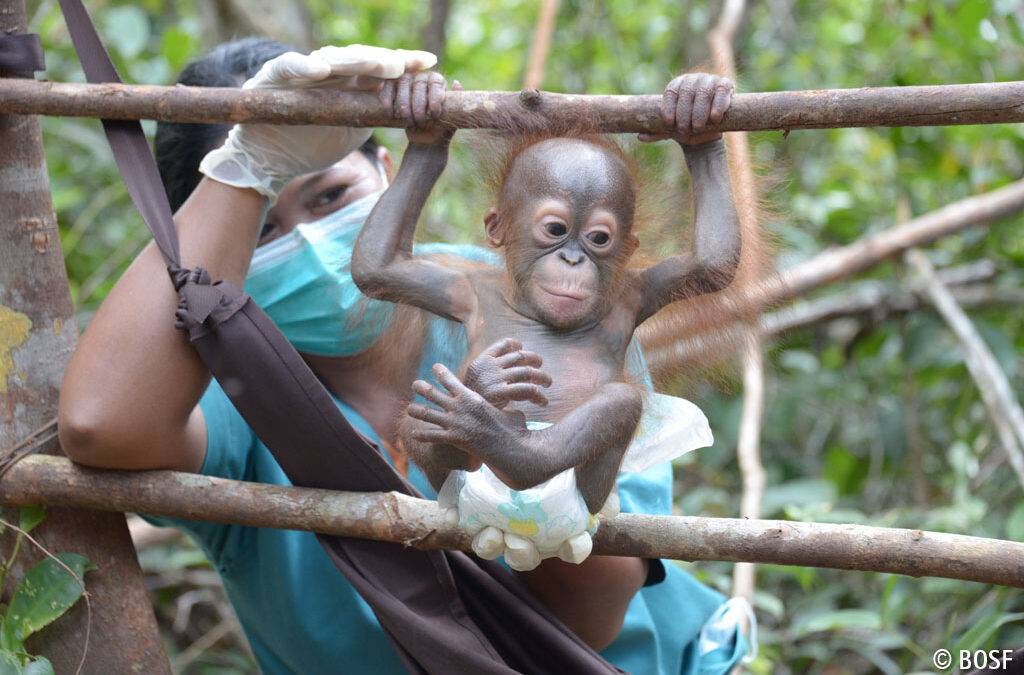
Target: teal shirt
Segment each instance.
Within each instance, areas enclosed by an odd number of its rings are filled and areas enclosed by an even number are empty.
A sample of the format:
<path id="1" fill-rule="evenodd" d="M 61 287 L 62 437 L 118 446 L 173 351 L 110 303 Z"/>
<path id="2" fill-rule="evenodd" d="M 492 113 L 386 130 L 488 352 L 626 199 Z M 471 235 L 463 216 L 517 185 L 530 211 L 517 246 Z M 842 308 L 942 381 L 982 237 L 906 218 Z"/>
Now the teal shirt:
<path id="1" fill-rule="evenodd" d="M 344 672 L 381 674 L 406 672 L 372 611 L 333 564 L 312 533 L 150 517 L 156 523 L 181 527 L 197 541 L 219 573 L 263 673 L 271 675 Z M 659 675 L 726 673 L 747 648 L 739 635 L 725 657 L 703 658 L 698 654 L 698 637 L 703 624 L 725 600 L 721 595 L 699 583 L 672 562 L 665 561 L 665 580 L 640 590 L 629 605 L 621 635 L 601 654 L 611 662 L 630 673 Z M 207 451 L 201 474 L 278 485 L 291 485 L 270 452 L 235 409 L 217 382 L 212 383 L 200 401 L 207 425 Z M 667 462 L 641 473 L 620 475 L 618 482 L 622 511 L 653 514 L 671 514 L 672 468 Z M 432 316 L 424 351 L 420 377 L 431 377 L 430 366 L 437 361 L 456 368 L 468 349 L 462 327 Z M 488 262 L 490 253 L 479 248 L 431 245 L 418 253 L 449 253 Z M 371 440 L 378 440 L 375 431 L 351 406 L 335 401 L 352 425 Z M 417 466 L 410 464 L 409 480 L 431 499 L 435 493 Z M 630 368 L 650 387 L 649 375 L 638 349 L 632 349 Z"/>

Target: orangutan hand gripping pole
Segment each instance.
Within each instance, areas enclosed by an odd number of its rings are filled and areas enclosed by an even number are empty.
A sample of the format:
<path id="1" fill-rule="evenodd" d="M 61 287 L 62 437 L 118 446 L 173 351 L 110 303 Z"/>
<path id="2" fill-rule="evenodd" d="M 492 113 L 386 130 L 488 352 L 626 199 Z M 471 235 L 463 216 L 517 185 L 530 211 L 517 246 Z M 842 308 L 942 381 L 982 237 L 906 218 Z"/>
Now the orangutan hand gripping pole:
<path id="1" fill-rule="evenodd" d="M 507 268 L 457 268 L 411 255 L 414 230 L 425 201 L 446 164 L 451 131 L 432 126 L 444 97 L 444 81 L 438 74 L 422 74 L 397 83 L 396 110 L 411 107 L 420 128 L 408 130 L 409 144 L 397 177 L 371 213 L 356 244 L 352 264 L 353 279 L 368 296 L 414 305 L 465 324 L 469 340 L 469 357 L 460 369 L 462 380 L 439 363 L 433 369 L 445 392 L 424 381 L 414 382 L 413 390 L 438 407 L 410 404 L 402 435 L 410 452 L 437 488 L 451 469 L 475 469 L 483 462 L 509 487 L 520 490 L 535 486 L 570 468 L 576 468 L 577 487 L 591 513 L 597 513 L 607 499 L 642 412 L 642 394 L 625 380 L 625 352 L 636 327 L 669 302 L 722 289 L 731 281 L 739 258 L 739 230 L 721 134 L 705 132 L 707 122 L 719 122 L 729 107 L 733 84 L 724 78 L 702 74 L 683 75 L 670 82 L 663 95 L 662 116 L 674 133 L 641 137 L 641 141 L 673 138 L 681 144 L 691 176 L 695 211 L 695 242 L 692 253 L 670 257 L 647 269 L 629 269 L 626 264 L 639 243 L 633 232 L 635 181 L 616 144 L 601 137 L 551 137 L 526 145 L 511 161 L 496 204 L 484 216 L 487 238 L 504 252 Z M 528 430 L 526 420 L 553 423 L 543 430 Z"/>

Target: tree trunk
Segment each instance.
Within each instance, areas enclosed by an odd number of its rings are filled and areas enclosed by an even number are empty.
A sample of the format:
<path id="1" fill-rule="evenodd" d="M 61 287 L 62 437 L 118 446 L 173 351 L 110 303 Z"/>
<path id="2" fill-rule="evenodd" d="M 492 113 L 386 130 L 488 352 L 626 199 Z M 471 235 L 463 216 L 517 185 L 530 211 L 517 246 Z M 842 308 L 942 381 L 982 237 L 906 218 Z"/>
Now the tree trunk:
<path id="1" fill-rule="evenodd" d="M 55 418 L 62 373 L 78 337 L 51 197 L 39 123 L 36 117 L 0 115 L 0 344 L 0 451 L 11 447 Z M 75 673 L 82 656 L 87 630 L 92 634 L 83 673 L 123 673 L 129 664 L 146 673 L 170 673 L 148 595 L 122 514 L 55 507 L 32 535 L 50 550 L 82 553 L 99 567 L 84 578 L 92 600 L 91 625 L 87 627 L 87 611 L 83 602 L 31 639 L 30 650 L 48 657 L 58 673 Z M 0 33 L 22 33 L 26 30 L 24 0 L 0 0 Z M 16 578 L 43 556 L 33 546 L 23 546 L 11 574 Z M 9 550 L 14 536 L 8 533 L 0 541 L 0 547 Z M 51 434 L 43 449 L 57 453 L 56 441 Z M 17 522 L 17 513 L 8 511 L 4 516 Z"/>

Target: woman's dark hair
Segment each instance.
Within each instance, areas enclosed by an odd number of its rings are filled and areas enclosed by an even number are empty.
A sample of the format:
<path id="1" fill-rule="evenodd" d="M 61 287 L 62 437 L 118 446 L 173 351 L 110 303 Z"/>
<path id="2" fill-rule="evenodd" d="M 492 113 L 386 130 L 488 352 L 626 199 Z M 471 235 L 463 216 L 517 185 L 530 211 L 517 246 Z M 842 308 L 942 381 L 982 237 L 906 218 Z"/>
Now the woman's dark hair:
<path id="1" fill-rule="evenodd" d="M 162 181 L 173 211 L 177 211 L 199 183 L 202 177 L 198 170 L 201 160 L 207 153 L 221 144 L 231 128 L 230 124 L 201 124 L 160 122 L 157 126 L 155 141 L 155 155 Z M 182 71 L 177 81 L 181 85 L 208 87 L 239 87 L 258 72 L 264 63 L 284 53 L 295 50 L 284 44 L 267 38 L 250 37 L 220 44 L 202 57 L 189 63 Z M 376 162 L 378 143 L 372 135 L 359 149 L 372 161 Z"/>

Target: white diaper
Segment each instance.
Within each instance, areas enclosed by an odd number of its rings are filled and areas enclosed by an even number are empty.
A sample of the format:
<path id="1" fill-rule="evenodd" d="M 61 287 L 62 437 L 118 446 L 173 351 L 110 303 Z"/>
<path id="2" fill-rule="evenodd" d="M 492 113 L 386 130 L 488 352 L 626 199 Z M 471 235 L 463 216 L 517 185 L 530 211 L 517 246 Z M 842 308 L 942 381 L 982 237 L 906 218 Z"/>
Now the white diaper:
<path id="1" fill-rule="evenodd" d="M 533 570 L 544 558 L 556 557 L 577 564 L 588 558 L 592 547 L 591 536 L 597 529 L 600 519 L 589 512 L 576 484 L 575 469 L 570 469 L 530 489 L 519 491 L 510 489 L 485 465 L 475 472 L 452 471 L 437 495 L 439 504 L 450 511 L 450 518 L 473 537 L 473 549 L 481 558 L 494 559 L 503 554 L 510 568 L 521 571 Z M 637 472 L 679 456 L 694 449 L 711 445 L 713 438 L 706 418 L 697 406 L 683 399 L 654 393 L 647 396 L 642 417 L 636 434 L 623 460 L 620 471 Z M 600 513 L 606 519 L 618 514 L 618 495 L 614 491 Z M 543 422 L 527 422 L 528 429 L 539 430 L 551 425 Z"/>

